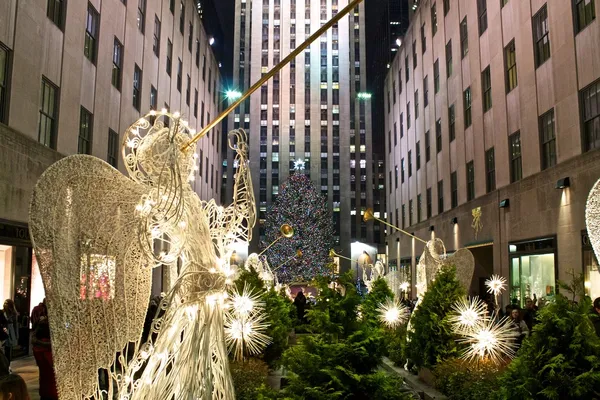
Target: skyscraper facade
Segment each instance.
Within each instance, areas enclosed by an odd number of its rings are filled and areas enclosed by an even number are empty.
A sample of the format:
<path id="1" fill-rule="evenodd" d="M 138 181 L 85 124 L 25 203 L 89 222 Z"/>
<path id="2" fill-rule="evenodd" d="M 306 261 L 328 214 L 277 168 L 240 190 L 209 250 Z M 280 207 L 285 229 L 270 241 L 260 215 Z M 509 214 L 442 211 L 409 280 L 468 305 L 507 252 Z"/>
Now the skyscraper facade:
<path id="1" fill-rule="evenodd" d="M 364 5 L 360 4 L 349 16 L 342 19 L 257 91 L 230 116 L 230 127 L 241 127 L 249 130 L 251 167 L 259 217 L 251 249 L 257 250 L 258 240 L 265 235 L 263 226 L 269 205 L 277 198 L 279 187 L 291 173 L 306 173 L 327 199 L 332 211 L 338 250 L 349 256 L 351 240 L 371 244 L 375 239 L 373 224 L 366 225 L 360 216 L 365 208 L 373 206 L 371 111 L 368 96 L 362 96 L 366 89 L 365 19 Z M 234 88 L 242 92 L 269 70 L 338 12 L 348 4 L 347 0 L 236 0 L 234 68 Z M 232 168 L 227 168 L 227 181 L 232 182 Z M 232 155 L 228 154 L 227 164 L 232 163 Z"/>
<path id="2" fill-rule="evenodd" d="M 600 176 L 600 20 L 600 0 L 559 1 L 517 0 L 488 1 L 426 0 L 420 2 L 387 77 L 385 91 L 388 221 L 423 239 L 438 238 L 443 240 L 449 254 L 462 247 L 470 248 L 475 258 L 475 271 L 470 292 L 485 295 L 484 280 L 494 272 L 509 279 L 504 302 L 510 297 L 524 304 L 526 297 L 551 298 L 557 291 L 557 279 L 570 280 L 570 271 L 586 273 L 586 288 L 593 299 L 600 295 L 598 267 L 586 230 L 585 209 L 588 193 Z M 423 250 L 423 244 L 402 233 L 392 233 L 387 239 L 390 262 L 399 266 L 415 284 L 415 267 Z"/>

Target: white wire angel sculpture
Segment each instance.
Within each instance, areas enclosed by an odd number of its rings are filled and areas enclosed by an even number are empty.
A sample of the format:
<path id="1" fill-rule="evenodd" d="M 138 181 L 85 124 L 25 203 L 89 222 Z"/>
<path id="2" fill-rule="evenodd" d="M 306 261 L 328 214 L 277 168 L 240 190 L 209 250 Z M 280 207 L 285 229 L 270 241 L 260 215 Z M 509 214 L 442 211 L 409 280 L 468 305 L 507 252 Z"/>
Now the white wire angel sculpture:
<path id="1" fill-rule="evenodd" d="M 200 201 L 188 181 L 194 177 L 196 156 L 192 146 L 186 146 L 194 133 L 178 115 L 164 111 L 143 116 L 127 130 L 124 140 L 123 157 L 129 177 L 124 176 L 102 160 L 86 155 L 69 156 L 51 166 L 41 177 L 34 191 L 30 212 L 30 225 L 46 293 L 52 337 L 57 385 L 61 399 L 87 399 L 118 395 L 118 399 L 234 399 L 233 389 L 228 367 L 223 328 L 223 303 L 228 272 L 221 261 L 235 238 L 248 239 L 255 220 L 254 201 L 247 164 L 245 132 L 234 131 L 239 168 L 233 204 L 224 210 Z M 152 268 L 160 265 L 177 266 L 179 273 L 176 282 L 162 300 L 147 343 L 139 343 L 151 289 Z M 108 376 L 106 386 L 99 384 L 98 369 L 107 370 Z"/>

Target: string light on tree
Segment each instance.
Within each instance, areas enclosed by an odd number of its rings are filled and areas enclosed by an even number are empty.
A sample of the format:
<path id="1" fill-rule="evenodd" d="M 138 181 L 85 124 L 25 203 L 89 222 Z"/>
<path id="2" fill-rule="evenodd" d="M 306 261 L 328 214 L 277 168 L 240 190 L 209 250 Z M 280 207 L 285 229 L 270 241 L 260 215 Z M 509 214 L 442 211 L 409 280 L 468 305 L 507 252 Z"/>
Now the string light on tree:
<path id="1" fill-rule="evenodd" d="M 271 265 L 277 265 L 279 269 L 273 270 L 280 282 L 285 283 L 298 279 L 308 281 L 318 275 L 326 275 L 329 271 L 327 264 L 329 260 L 328 253 L 333 246 L 333 240 L 335 233 L 333 227 L 333 219 L 325 197 L 321 194 L 307 176 L 300 172 L 296 172 L 280 185 L 279 194 L 267 213 L 266 217 L 265 228 L 266 235 L 262 243 L 262 249 L 266 247 L 281 235 L 281 225 L 288 224 L 294 228 L 294 235 L 279 241 L 265 252 Z M 304 253 L 302 257 L 296 257 L 298 248 Z"/>

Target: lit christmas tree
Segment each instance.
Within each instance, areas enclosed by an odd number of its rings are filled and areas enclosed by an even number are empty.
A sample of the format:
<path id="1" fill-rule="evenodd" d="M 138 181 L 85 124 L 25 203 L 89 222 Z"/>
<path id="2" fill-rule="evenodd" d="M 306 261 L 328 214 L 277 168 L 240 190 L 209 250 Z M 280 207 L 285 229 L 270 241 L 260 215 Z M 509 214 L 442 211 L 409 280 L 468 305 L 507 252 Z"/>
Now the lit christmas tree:
<path id="1" fill-rule="evenodd" d="M 294 230 L 294 237 L 282 239 L 266 252 L 269 262 L 280 282 L 288 282 L 298 280 L 310 280 L 318 275 L 329 274 L 330 270 L 327 266 L 329 261 L 328 254 L 334 243 L 334 233 L 332 216 L 327 204 L 326 198 L 320 194 L 309 178 L 301 172 L 297 172 L 281 185 L 277 199 L 268 211 L 265 225 L 266 241 L 262 245 L 263 249 L 280 235 L 280 226 L 286 223 L 292 226 Z"/>

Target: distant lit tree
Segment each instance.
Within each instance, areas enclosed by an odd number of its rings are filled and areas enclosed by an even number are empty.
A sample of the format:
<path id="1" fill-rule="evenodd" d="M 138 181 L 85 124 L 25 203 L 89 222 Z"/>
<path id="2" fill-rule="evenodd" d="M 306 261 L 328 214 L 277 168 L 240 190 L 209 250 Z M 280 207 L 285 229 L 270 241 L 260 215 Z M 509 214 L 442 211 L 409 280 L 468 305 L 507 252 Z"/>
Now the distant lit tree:
<path id="1" fill-rule="evenodd" d="M 262 245 L 263 249 L 280 235 L 280 226 L 286 223 L 292 226 L 295 232 L 293 238 L 283 238 L 266 252 L 271 269 L 274 269 L 283 264 L 275 273 L 281 282 L 289 282 L 293 280 L 309 280 L 318 275 L 328 274 L 331 270 L 327 267 L 329 250 L 333 247 L 334 239 L 333 220 L 327 204 L 326 198 L 320 193 L 307 176 L 299 172 L 292 175 L 280 186 L 279 193 L 275 202 L 268 210 L 265 225 L 266 239 Z M 303 255 L 298 256 L 297 250 L 301 251 Z"/>

